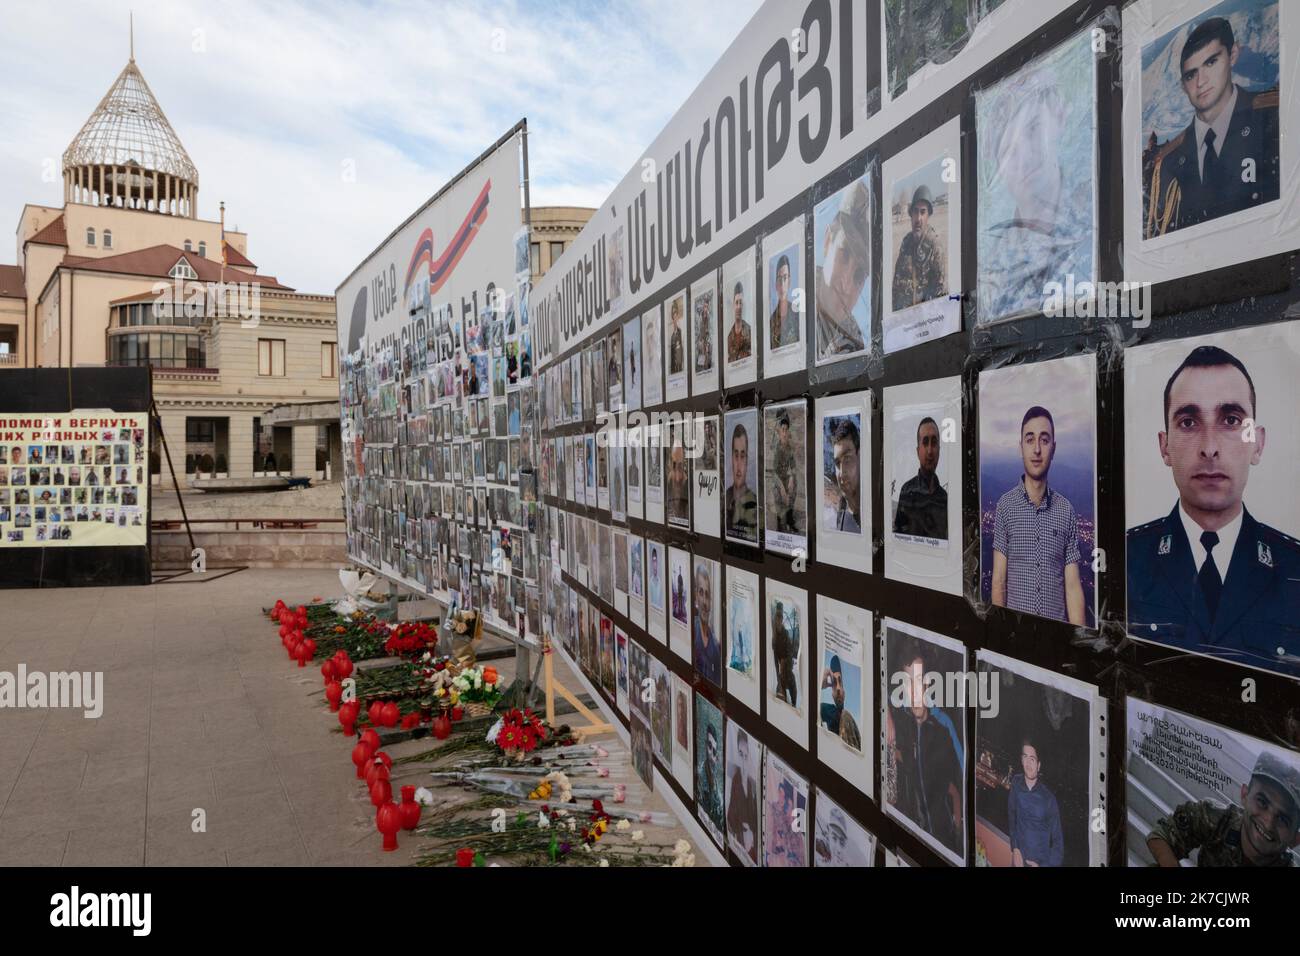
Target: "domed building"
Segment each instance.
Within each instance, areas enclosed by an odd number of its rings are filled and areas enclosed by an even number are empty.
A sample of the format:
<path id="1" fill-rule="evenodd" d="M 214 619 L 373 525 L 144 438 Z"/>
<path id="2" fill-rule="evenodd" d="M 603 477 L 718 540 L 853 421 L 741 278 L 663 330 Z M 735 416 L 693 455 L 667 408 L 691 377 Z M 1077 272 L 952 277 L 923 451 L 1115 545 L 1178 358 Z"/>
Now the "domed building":
<path id="1" fill-rule="evenodd" d="M 173 460 L 192 473 L 238 477 L 277 473 L 322 478 L 329 472 L 331 442 L 337 466 L 337 407 L 330 418 L 327 405 L 338 399 L 336 324 L 333 295 L 301 294 L 259 269 L 249 256 L 248 235 L 224 227 L 225 203 L 217 218 L 204 218 L 199 202 L 200 174 L 132 55 L 62 156 L 63 205 L 25 204 L 18 221 L 15 265 L 0 265 L 0 388 L 4 368 L 151 365 L 154 393 Z M 203 292 L 195 309 L 195 289 Z"/>

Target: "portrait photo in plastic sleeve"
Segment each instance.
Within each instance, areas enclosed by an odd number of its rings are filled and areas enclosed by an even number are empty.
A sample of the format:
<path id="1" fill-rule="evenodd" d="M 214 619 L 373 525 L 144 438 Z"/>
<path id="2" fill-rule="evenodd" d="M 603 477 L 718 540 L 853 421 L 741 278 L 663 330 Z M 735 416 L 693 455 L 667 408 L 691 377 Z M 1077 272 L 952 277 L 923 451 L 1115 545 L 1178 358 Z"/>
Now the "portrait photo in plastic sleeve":
<path id="1" fill-rule="evenodd" d="M 612 413 L 623 408 L 623 365 L 622 328 L 617 326 L 604 337 L 605 355 L 605 380 L 608 393 L 608 408 Z"/>
<path id="2" fill-rule="evenodd" d="M 748 247 L 722 266 L 722 288 L 719 308 L 723 342 L 724 384 L 729 390 L 750 383 L 756 379 L 759 330 L 756 320 L 755 250 Z"/>
<path id="3" fill-rule="evenodd" d="M 668 609 L 669 587 L 667 583 L 668 560 L 664 544 L 648 538 L 646 544 L 647 557 L 646 574 L 647 614 L 646 629 L 650 636 L 662 643 L 666 643 L 666 617 Z"/>
<path id="4" fill-rule="evenodd" d="M 720 419 L 718 415 L 701 416 L 691 419 L 694 434 L 694 447 L 698 455 L 694 460 L 692 489 L 693 499 L 693 528 L 696 533 L 716 538 L 720 533 L 721 477 L 719 472 L 720 458 Z"/>
<path id="5" fill-rule="evenodd" d="M 722 521 L 723 533 L 727 541 L 758 547 L 760 540 L 762 514 L 759 498 L 759 450 L 758 409 L 751 407 L 728 411 L 724 416 L 723 445 L 726 457 L 723 479 L 725 486 L 722 503 L 723 513 Z"/>
<path id="6" fill-rule="evenodd" d="M 1096 280 L 1097 246 L 1097 121 L 1096 60 L 1090 27 L 1066 40 L 997 83 L 975 93 L 977 165 L 977 323 L 982 325 L 1042 313 L 1049 283 L 1092 283 Z"/>
<path id="7" fill-rule="evenodd" d="M 638 688 L 637 693 L 650 693 L 651 699 L 648 704 L 654 756 L 666 768 L 671 766 L 672 752 L 672 687 L 671 672 L 657 657 L 650 657 L 650 672 L 651 688 Z"/>
<path id="8" fill-rule="evenodd" d="M 719 630 L 720 610 L 718 596 L 719 567 L 717 562 L 695 554 L 693 561 L 692 573 L 691 636 L 691 657 L 692 665 L 698 675 L 720 689 L 723 685 L 721 636 Z"/>
<path id="9" fill-rule="evenodd" d="M 808 782 L 768 749 L 764 762 L 763 853 L 764 867 L 800 868 L 808 866 Z"/>
<path id="10" fill-rule="evenodd" d="M 765 619 L 767 638 L 765 657 L 767 699 L 765 708 L 769 722 L 803 747 L 808 747 L 807 706 L 808 691 L 807 660 L 809 636 L 808 591 L 767 577 L 765 585 L 766 602 Z"/>
<path id="11" fill-rule="evenodd" d="M 872 570 L 871 487 L 872 446 L 871 441 L 871 391 L 864 391 L 815 399 L 816 462 L 818 469 L 818 503 L 817 556 L 819 561 L 870 574 Z"/>
<path id="12" fill-rule="evenodd" d="M 656 524 L 662 524 L 665 519 L 664 494 L 664 480 L 665 446 L 668 438 L 667 429 L 654 425 L 647 427 L 644 433 L 645 456 L 645 521 Z"/>
<path id="13" fill-rule="evenodd" d="M 1300 11 L 1279 0 L 1140 0 L 1123 11 L 1125 273 L 1149 282 L 1160 282 L 1293 249 L 1300 245 L 1300 217 L 1297 212 L 1300 153 L 1285 146 L 1297 136 L 1296 72 L 1283 69 L 1300 55 Z"/>
<path id="14" fill-rule="evenodd" d="M 650 656 L 642 645 L 634 640 L 629 640 L 629 690 L 630 708 L 633 713 L 640 714 L 648 721 L 650 717 L 650 709 L 651 703 L 641 691 L 645 686 L 650 674 Z"/>
<path id="15" fill-rule="evenodd" d="M 724 828 L 725 776 L 724 750 L 725 744 L 722 711 L 707 698 L 696 691 L 694 698 L 695 799 L 698 818 L 711 838 L 721 847 L 725 846 Z"/>
<path id="16" fill-rule="evenodd" d="M 874 211 L 871 170 L 817 204 L 814 210 L 813 245 L 815 279 L 814 344 L 814 363 L 820 367 L 866 354 L 872 346 L 872 242 Z"/>
<path id="17" fill-rule="evenodd" d="M 692 315 L 690 340 L 691 344 L 690 354 L 691 394 L 696 396 L 718 391 L 718 296 L 717 292 L 718 274 L 716 269 L 708 272 L 701 278 L 692 284 L 690 289 Z"/>
<path id="18" fill-rule="evenodd" d="M 958 641 L 894 619 L 885 618 L 881 630 L 882 655 L 881 694 L 882 726 L 882 801 L 887 815 L 897 820 L 943 858 L 957 866 L 965 865 L 966 722 L 964 710 L 948 690 L 966 674 L 965 647 Z"/>
<path id="19" fill-rule="evenodd" d="M 668 584 L 669 606 L 669 646 L 674 653 L 685 660 L 690 661 L 691 596 L 692 590 L 690 552 L 669 546 Z"/>
<path id="20" fill-rule="evenodd" d="M 981 600 L 1002 607 L 1083 627 L 1096 627 L 1096 592 L 1093 562 L 1096 539 L 1096 356 L 1090 353 L 1047 361 L 982 370 L 979 377 L 979 442 L 981 559 Z"/>
<path id="21" fill-rule="evenodd" d="M 1130 348 L 1124 355 L 1128 634 L 1140 639 L 1298 678 L 1300 673 L 1300 510 L 1295 498 L 1296 475 L 1300 473 L 1300 428 L 1294 414 L 1294 384 L 1300 376 L 1300 324 L 1289 321 Z"/>
<path id="22" fill-rule="evenodd" d="M 807 366 L 805 315 L 807 300 L 805 289 L 806 273 L 803 256 L 805 231 L 804 217 L 801 215 L 762 238 L 762 255 L 764 266 L 764 319 L 762 327 L 764 379 L 805 370 Z"/>
<path id="23" fill-rule="evenodd" d="M 807 403 L 803 398 L 788 402 L 768 404 L 763 407 L 763 492 L 761 499 L 766 510 L 763 522 L 765 549 L 781 554 L 792 555 L 807 549 L 808 531 L 808 501 L 806 472 L 807 450 Z"/>
<path id="24" fill-rule="evenodd" d="M 887 578 L 956 595 L 962 594 L 961 501 L 962 436 L 961 431 L 961 379 L 951 378 L 884 388 L 883 431 L 884 474 L 889 486 L 886 503 L 885 568 Z"/>
<path id="25" fill-rule="evenodd" d="M 1018 866 L 1033 867 L 1098 866 L 1106 864 L 1106 835 L 1094 826 L 1099 813 L 1104 820 L 1105 768 L 1104 704 L 1095 686 L 982 649 L 976 652 L 976 698 L 970 704 L 976 711 L 975 750 L 975 866 Z"/>
<path id="26" fill-rule="evenodd" d="M 882 333 L 885 355 L 956 332 L 961 330 L 961 141 L 960 118 L 955 118 L 883 163 L 883 273 L 886 279 L 882 305 Z"/>
<path id="27" fill-rule="evenodd" d="M 672 727 L 673 731 L 672 754 L 672 774 L 680 786 L 688 792 L 692 792 L 694 768 L 693 754 L 692 691 L 690 683 L 675 673 L 672 676 Z"/>
<path id="28" fill-rule="evenodd" d="M 645 498 L 644 483 L 644 444 L 646 440 L 646 431 L 644 426 L 635 426 L 628 431 L 627 446 L 623 449 L 626 463 L 627 513 L 630 518 L 640 519 L 644 518 L 644 502 Z"/>
<path id="29" fill-rule="evenodd" d="M 818 867 L 864 868 L 874 866 L 877 838 L 872 834 L 823 791 L 818 790 L 814 799 L 815 813 L 812 844 L 813 850 L 813 866 Z"/>
<path id="30" fill-rule="evenodd" d="M 668 299 L 664 306 L 664 325 L 666 386 L 664 400 L 670 402 L 688 397 L 689 328 L 687 294 L 682 290 Z"/>
<path id="31" fill-rule="evenodd" d="M 692 458 L 687 446 L 695 447 L 690 418 L 675 418 L 668 423 L 664 452 L 665 509 L 668 525 L 690 530 L 692 490 L 691 480 Z"/>
<path id="32" fill-rule="evenodd" d="M 869 798 L 873 797 L 873 749 L 871 745 L 874 706 L 872 673 L 873 619 L 871 612 L 821 595 L 817 602 L 817 671 L 819 676 L 817 709 L 818 759 L 855 786 Z"/>
<path id="33" fill-rule="evenodd" d="M 633 714 L 629 720 L 630 746 L 634 771 L 648 789 L 653 790 L 653 767 L 652 736 L 648 721 L 640 714 Z"/>
<path id="34" fill-rule="evenodd" d="M 661 404 L 663 400 L 664 376 L 663 348 L 661 307 L 656 306 L 642 313 L 641 318 L 643 373 L 643 406 L 649 408 Z"/>
<path id="35" fill-rule="evenodd" d="M 885 79 L 883 94 L 887 102 L 921 86 L 931 76 L 956 57 L 972 42 L 978 43 L 981 36 L 1005 23 L 1005 18 L 986 21 L 1006 0 L 882 0 L 883 28 L 880 32 Z"/>
<path id="36" fill-rule="evenodd" d="M 642 351 L 641 317 L 637 316 L 624 323 L 622 336 L 623 354 L 624 407 L 631 411 L 642 408 L 644 365 Z"/>
<path id="37" fill-rule="evenodd" d="M 1129 697 L 1127 701 L 1127 742 L 1125 760 L 1128 866 L 1296 867 L 1300 862 L 1300 754 L 1181 712 Z"/>
<path id="38" fill-rule="evenodd" d="M 645 540 L 638 535 L 627 535 L 627 548 L 629 572 L 628 594 L 629 616 L 634 625 L 645 628 L 645 573 L 646 563 Z"/>
<path id="39" fill-rule="evenodd" d="M 624 716 L 629 716 L 630 712 L 629 697 L 629 686 L 628 635 L 619 628 L 616 632 L 616 667 L 617 685 L 616 703 L 619 710 Z"/>
<path id="40" fill-rule="evenodd" d="M 741 861 L 744 866 L 758 866 L 762 862 L 761 839 L 760 797 L 761 793 L 760 774 L 763 746 L 734 720 L 728 717 L 726 721 L 726 828 L 727 846 Z"/>
<path id="41" fill-rule="evenodd" d="M 758 574 L 729 564 L 724 564 L 725 584 L 725 640 L 723 654 L 726 665 L 726 687 L 728 694 L 740 701 L 756 713 L 761 712 L 759 683 L 762 616 L 760 612 L 759 590 L 760 584 Z"/>

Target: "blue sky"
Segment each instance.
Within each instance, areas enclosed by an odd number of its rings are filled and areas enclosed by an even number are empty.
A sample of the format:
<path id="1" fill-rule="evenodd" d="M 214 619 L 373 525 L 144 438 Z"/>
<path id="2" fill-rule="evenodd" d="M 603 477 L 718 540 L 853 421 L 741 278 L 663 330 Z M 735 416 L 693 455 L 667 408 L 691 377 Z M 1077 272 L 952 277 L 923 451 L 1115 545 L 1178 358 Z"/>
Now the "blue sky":
<path id="1" fill-rule="evenodd" d="M 614 0 L 602 2 L 432 0 L 402 3 L 293 2 L 270 4 L 236 0 L 219 5 L 138 1 L 64 4 L 56 15 L 43 5 L 10 5 L 5 12 L 7 35 L 25 37 L 23 45 L 5 44 L 0 59 L 0 110 L 9 125 L 0 145 L 0 213 L 16 226 L 23 203 L 61 203 L 60 156 L 128 58 L 128 13 L 134 9 L 136 61 L 200 172 L 200 216 L 216 219 L 218 202 L 225 199 L 228 225 L 250 233 L 250 256 L 261 268 L 302 291 L 328 293 L 401 221 L 520 118 L 528 117 L 533 205 L 595 205 L 604 199 L 756 11 L 761 0 Z"/>

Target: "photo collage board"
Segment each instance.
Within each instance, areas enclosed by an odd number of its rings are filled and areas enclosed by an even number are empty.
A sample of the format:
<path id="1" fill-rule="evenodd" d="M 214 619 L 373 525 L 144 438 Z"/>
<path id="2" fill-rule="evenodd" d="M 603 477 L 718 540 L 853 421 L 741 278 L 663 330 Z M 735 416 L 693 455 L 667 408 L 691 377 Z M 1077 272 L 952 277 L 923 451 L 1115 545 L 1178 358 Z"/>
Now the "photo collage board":
<path id="1" fill-rule="evenodd" d="M 877 93 L 852 154 L 791 174 L 808 142 L 796 107 L 777 195 L 714 236 L 650 280 L 637 224 L 654 204 L 618 201 L 645 182 L 632 173 L 589 229 L 612 295 L 596 287 L 595 321 L 574 322 L 590 304 L 539 311 L 540 513 L 543 631 L 627 728 L 638 769 L 690 812 L 718 857 L 735 866 L 884 865 L 886 858 L 936 866 L 1300 865 L 1300 669 L 1300 428 L 1289 413 L 1300 357 L 1300 161 L 1296 77 L 1300 21 L 1283 0 L 1137 0 L 1116 6 L 1069 0 L 972 0 L 968 5 L 875 0 L 866 4 L 869 50 L 848 72 Z M 726 57 L 770 49 L 781 17 L 767 3 Z M 696 197 L 703 218 L 728 205 L 721 188 Z M 546 277 L 534 301 L 566 301 L 562 280 Z M 932 12 L 930 28 L 909 33 L 903 10 Z"/>

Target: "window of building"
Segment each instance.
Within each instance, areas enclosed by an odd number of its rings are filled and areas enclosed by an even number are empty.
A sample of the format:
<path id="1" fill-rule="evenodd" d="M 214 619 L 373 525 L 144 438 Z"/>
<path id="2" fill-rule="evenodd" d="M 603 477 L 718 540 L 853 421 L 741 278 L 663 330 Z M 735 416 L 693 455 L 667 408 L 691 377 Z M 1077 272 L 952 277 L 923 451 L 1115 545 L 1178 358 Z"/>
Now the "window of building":
<path id="1" fill-rule="evenodd" d="M 111 230 L 105 229 L 103 233 L 103 248 L 110 249 L 113 247 L 112 236 Z"/>
<path id="2" fill-rule="evenodd" d="M 173 267 L 168 274 L 172 277 L 191 280 L 198 279 L 198 275 L 190 264 L 184 259 L 180 259 Z"/>
<path id="3" fill-rule="evenodd" d="M 337 377 L 337 344 L 333 342 L 321 342 L 321 377 L 332 379 Z"/>
<path id="4" fill-rule="evenodd" d="M 552 241 L 550 244 L 550 262 L 552 266 L 561 258 L 565 249 L 565 243 Z"/>
<path id="5" fill-rule="evenodd" d="M 285 340 L 279 339 L 258 339 L 259 353 L 259 375 L 268 376 L 285 376 Z"/>
<path id="6" fill-rule="evenodd" d="M 198 248 L 198 256 L 206 258 L 206 241 L 200 241 Z"/>
<path id="7" fill-rule="evenodd" d="M 208 418 L 186 418 L 186 443 L 211 443 L 215 441 L 215 420 Z"/>
<path id="8" fill-rule="evenodd" d="M 86 244 L 92 247 L 96 245 L 96 237 L 94 228 L 89 226 L 86 231 Z"/>
<path id="9" fill-rule="evenodd" d="M 541 246 L 539 242 L 534 242 L 530 244 L 530 268 L 532 273 L 536 274 L 541 272 Z"/>
<path id="10" fill-rule="evenodd" d="M 187 252 L 192 252 L 192 244 L 190 239 L 185 239 L 183 248 Z"/>

